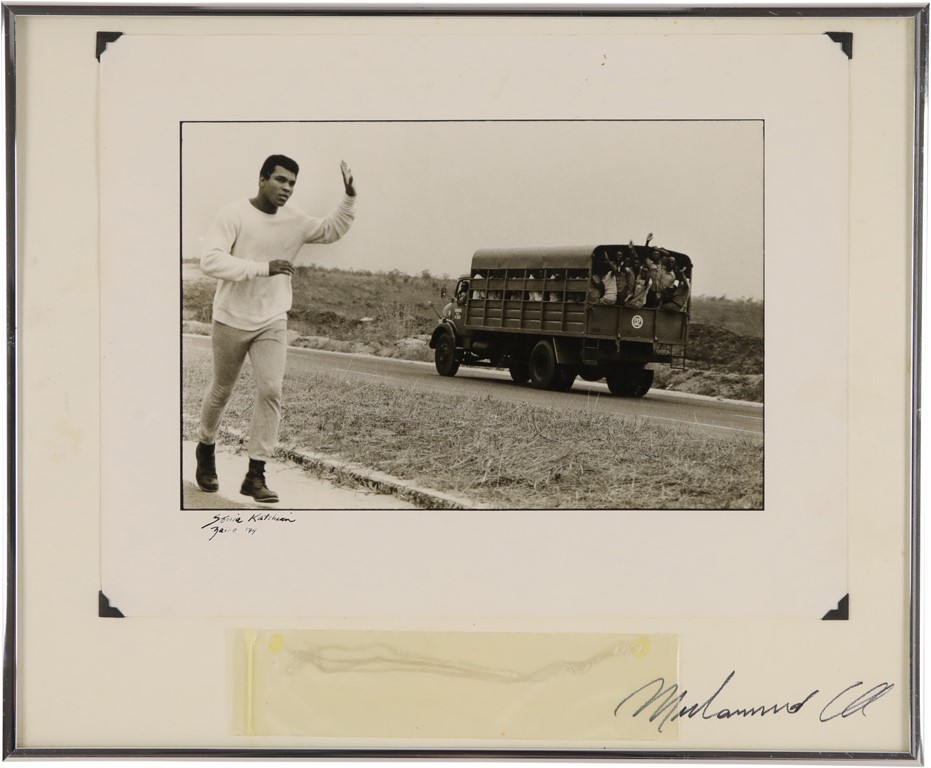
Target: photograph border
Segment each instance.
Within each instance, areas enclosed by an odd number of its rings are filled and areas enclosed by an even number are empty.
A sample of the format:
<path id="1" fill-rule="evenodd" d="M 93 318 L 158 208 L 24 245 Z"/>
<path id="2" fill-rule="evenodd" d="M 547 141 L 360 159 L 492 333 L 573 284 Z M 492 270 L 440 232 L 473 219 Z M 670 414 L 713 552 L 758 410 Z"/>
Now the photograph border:
<path id="1" fill-rule="evenodd" d="M 759 301 L 765 312 L 766 268 L 766 119 L 762 117 L 716 118 L 691 119 L 687 118 L 627 119 L 603 118 L 496 118 L 416 119 L 278 120 L 182 120 L 179 126 L 179 146 L 183 149 L 184 125 L 277 125 L 364 124 L 368 125 L 421 124 L 439 125 L 452 124 L 497 124 L 670 123 L 759 123 L 761 136 L 760 175 L 762 209 L 760 213 L 762 241 L 760 255 L 762 297 Z M 764 512 L 766 503 L 766 456 L 764 448 L 760 463 L 762 478 L 760 507 L 722 507 L 716 506 L 694 507 L 695 512 L 727 511 L 745 511 L 749 514 Z M 179 152 L 179 253 L 183 255 L 184 209 L 183 183 L 184 179 L 183 150 Z M 183 477 L 185 456 L 179 451 L 180 512 L 194 512 L 210 509 L 214 511 L 237 511 L 231 507 L 184 507 Z M 184 394 L 184 370 L 185 332 L 182 324 L 179 328 L 179 348 L 178 371 L 180 398 L 183 404 Z M 764 374 L 763 381 L 764 399 L 759 405 L 762 428 L 759 434 L 765 442 L 766 428 L 766 392 L 767 381 Z M 179 317 L 184 310 L 184 270 L 181 262 L 178 267 Z M 321 511 L 335 511 L 328 507 L 276 506 L 273 509 L 288 512 Z M 607 507 L 617 511 L 671 511 L 667 506 Z M 551 512 L 559 507 L 537 507 L 486 507 L 491 510 L 532 509 Z M 179 444 L 184 442 L 185 418 L 183 407 L 179 415 Z M 765 316 L 762 355 L 765 368 L 766 348 Z M 464 265 L 472 254 L 464 252 L 461 256 Z M 312 468 L 304 467 L 312 476 L 317 474 Z M 392 509 L 372 507 L 371 511 Z M 449 279 L 454 282 L 457 275 L 450 274 Z M 682 507 L 673 511 L 680 511 L 690 508 Z M 271 509 L 260 505 L 257 509 Z M 479 507 L 462 507 L 466 509 L 475 509 Z M 597 509 L 592 506 L 581 509 Z"/>

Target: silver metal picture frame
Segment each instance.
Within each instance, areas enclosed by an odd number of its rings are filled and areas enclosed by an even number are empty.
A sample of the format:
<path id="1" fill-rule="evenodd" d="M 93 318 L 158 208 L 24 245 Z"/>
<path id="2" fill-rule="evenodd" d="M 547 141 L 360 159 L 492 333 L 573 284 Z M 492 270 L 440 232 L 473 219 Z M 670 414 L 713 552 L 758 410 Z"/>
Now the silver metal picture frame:
<path id="1" fill-rule="evenodd" d="M 920 421 L 928 6 L 513 7 L 56 5 L 4 4 L 8 383 L 4 758 L 666 760 L 921 762 Z"/>

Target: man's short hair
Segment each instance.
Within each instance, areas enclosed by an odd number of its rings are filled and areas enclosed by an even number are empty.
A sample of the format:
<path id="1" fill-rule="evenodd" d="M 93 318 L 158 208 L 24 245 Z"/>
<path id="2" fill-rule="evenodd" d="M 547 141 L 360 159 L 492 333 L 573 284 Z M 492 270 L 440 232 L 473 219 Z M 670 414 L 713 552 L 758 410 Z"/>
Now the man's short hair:
<path id="1" fill-rule="evenodd" d="M 277 165 L 297 175 L 299 172 L 299 166 L 294 160 L 286 156 L 278 154 L 272 154 L 264 162 L 260 170 L 260 178 L 269 179 Z"/>

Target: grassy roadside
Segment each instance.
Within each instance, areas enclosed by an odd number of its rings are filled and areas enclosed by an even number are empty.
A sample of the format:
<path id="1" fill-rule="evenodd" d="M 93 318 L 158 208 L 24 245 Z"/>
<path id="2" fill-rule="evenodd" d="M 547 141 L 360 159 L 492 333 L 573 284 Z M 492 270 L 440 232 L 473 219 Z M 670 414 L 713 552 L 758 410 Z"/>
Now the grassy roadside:
<path id="1" fill-rule="evenodd" d="M 426 345 L 437 318 L 430 304 L 441 310 L 446 300 L 439 298 L 442 287 L 453 290 L 454 278 L 439 278 L 427 272 L 414 276 L 395 271 L 380 273 L 299 266 L 293 283 L 294 299 L 288 326 L 294 333 L 290 343 L 302 347 L 432 362 L 434 352 Z M 763 402 L 763 309 L 762 302 L 722 297 L 696 296 L 693 300 L 687 370 L 681 371 L 658 365 L 654 387 L 706 395 Z M 183 284 L 183 311 L 186 332 L 208 334 L 215 280 L 188 279 Z"/>
<path id="2" fill-rule="evenodd" d="M 286 374 L 281 442 L 342 458 L 427 486 L 502 508 L 719 509 L 758 509 L 762 507 L 763 443 L 761 435 L 706 435 L 695 430 L 595 412 L 562 410 L 463 396 L 451 397 L 415 391 L 389 381 L 357 381 L 351 386 L 322 370 L 305 379 Z M 209 376 L 207 359 L 191 357 L 184 361 L 183 411 L 195 416 Z M 245 426 L 251 414 L 252 378 L 247 364 L 227 411 L 226 424 Z"/>

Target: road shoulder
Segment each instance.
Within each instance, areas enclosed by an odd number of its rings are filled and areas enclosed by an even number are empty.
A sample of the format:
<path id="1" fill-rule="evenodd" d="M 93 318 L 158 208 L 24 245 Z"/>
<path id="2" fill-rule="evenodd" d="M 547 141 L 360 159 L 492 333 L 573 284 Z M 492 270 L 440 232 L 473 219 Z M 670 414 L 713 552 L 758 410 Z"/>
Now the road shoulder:
<path id="1" fill-rule="evenodd" d="M 296 464 L 288 461 L 269 462 L 266 467 L 267 485 L 279 494 L 280 502 L 276 504 L 261 504 L 238 492 L 248 465 L 246 453 L 217 445 L 216 461 L 220 487 L 218 493 L 206 493 L 198 488 L 194 479 L 196 462 L 194 454 L 196 442 L 184 440 L 182 480 L 184 509 L 261 509 L 273 511 L 279 509 L 415 509 L 415 505 L 390 494 L 340 487 L 324 479 L 314 476 Z"/>

